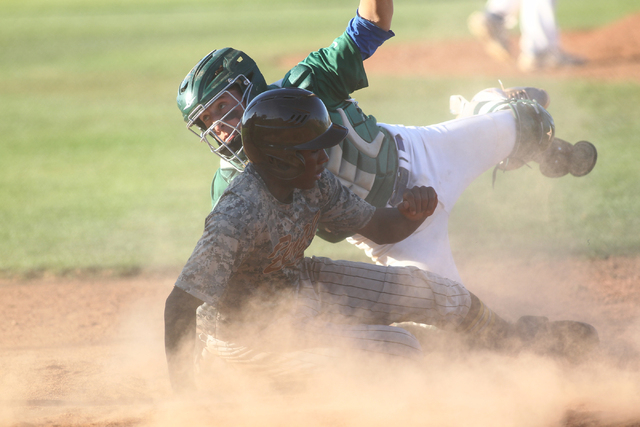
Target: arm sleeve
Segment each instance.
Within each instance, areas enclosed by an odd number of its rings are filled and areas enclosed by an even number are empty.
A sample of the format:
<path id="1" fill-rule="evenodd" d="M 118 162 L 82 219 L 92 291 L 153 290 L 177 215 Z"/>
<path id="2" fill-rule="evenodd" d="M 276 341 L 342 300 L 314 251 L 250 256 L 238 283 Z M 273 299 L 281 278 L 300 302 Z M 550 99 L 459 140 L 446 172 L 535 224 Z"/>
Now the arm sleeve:
<path id="1" fill-rule="evenodd" d="M 391 31 L 385 31 L 383 30 L 373 23 L 362 18 L 357 13 L 356 17 L 352 18 L 347 27 L 346 33 L 359 49 L 362 59 L 365 60 L 374 54 L 378 47 L 379 47 L 387 40 L 396 35 Z"/>
<path id="2" fill-rule="evenodd" d="M 175 286 L 215 307 L 225 294 L 232 278 L 247 254 L 253 246 L 250 236 L 254 235 L 253 230 L 249 230 L 247 224 L 240 215 L 230 215 L 221 213 L 224 209 L 214 209 L 206 219 L 204 232 L 177 280 Z M 217 207 L 220 207 L 223 197 Z"/>
<path id="3" fill-rule="evenodd" d="M 319 183 L 320 190 L 328 196 L 326 196 L 327 202 L 323 209 L 319 224 L 319 228 L 331 234 L 344 234 L 351 235 L 363 227 L 369 222 L 375 211 L 375 207 L 369 204 L 346 187 L 332 174 L 325 170 L 323 178 Z"/>
<path id="4" fill-rule="evenodd" d="M 301 62 L 289 71 L 279 83 L 284 87 L 298 87 L 311 91 L 321 98 L 330 111 L 336 109 L 349 98 L 353 92 L 368 86 L 368 82 L 362 61 L 371 56 L 381 44 L 395 35 L 392 31 L 384 31 L 371 22 L 357 15 L 349 23 L 345 32 L 333 41 L 331 45 L 311 53 Z"/>
<path id="5" fill-rule="evenodd" d="M 305 59 L 286 74 L 282 81 L 282 87 L 299 87 L 315 93 L 325 104 L 330 111 L 339 107 L 350 98 L 352 92 L 369 86 L 360 51 L 348 34 L 344 33 L 335 39 L 331 45 L 309 54 Z"/>

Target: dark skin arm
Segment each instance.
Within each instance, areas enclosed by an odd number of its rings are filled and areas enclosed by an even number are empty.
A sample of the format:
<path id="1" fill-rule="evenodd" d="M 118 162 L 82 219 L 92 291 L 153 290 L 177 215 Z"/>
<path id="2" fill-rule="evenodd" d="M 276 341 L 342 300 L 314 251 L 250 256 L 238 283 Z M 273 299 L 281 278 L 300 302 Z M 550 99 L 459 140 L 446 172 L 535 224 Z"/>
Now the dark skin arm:
<path id="1" fill-rule="evenodd" d="M 175 286 L 166 301 L 164 314 L 165 326 L 165 350 L 170 379 L 173 390 L 177 393 L 184 393 L 195 389 L 194 372 L 194 365 L 196 330 L 196 309 L 204 302 Z"/>
<path id="2" fill-rule="evenodd" d="M 403 201 L 395 208 L 377 208 L 372 218 L 364 227 L 356 232 L 378 244 L 386 244 L 399 242 L 412 234 L 424 221 L 428 217 L 433 214 L 437 206 L 438 201 L 436 191 L 431 187 L 414 187 L 405 191 L 403 195 Z"/>

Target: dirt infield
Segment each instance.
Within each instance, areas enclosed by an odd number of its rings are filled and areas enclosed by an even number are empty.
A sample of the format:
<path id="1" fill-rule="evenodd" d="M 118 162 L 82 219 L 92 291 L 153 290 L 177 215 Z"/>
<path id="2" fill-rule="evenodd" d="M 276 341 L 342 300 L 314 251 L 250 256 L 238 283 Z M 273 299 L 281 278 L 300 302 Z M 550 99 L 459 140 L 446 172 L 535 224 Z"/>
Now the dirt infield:
<path id="1" fill-rule="evenodd" d="M 326 379 L 318 388 L 293 395 L 266 389 L 257 380 L 242 378 L 221 368 L 221 377 L 202 394 L 177 400 L 170 391 L 164 360 L 163 337 L 163 304 L 179 272 L 145 273 L 132 277 L 82 276 L 0 280 L 0 426 L 91 426 L 95 427 L 212 425 L 221 426 L 350 426 L 427 425 L 615 427 L 640 426 L 640 260 L 635 258 L 583 259 L 503 259 L 498 262 L 479 258 L 460 261 L 460 269 L 467 286 L 507 319 L 514 320 L 521 314 L 546 315 L 553 319 L 575 319 L 593 323 L 601 335 L 601 349 L 587 362 L 575 366 L 531 355 L 512 357 L 485 353 L 466 355 L 439 347 L 429 354 L 419 370 L 386 372 L 345 380 L 348 375 Z M 366 65 L 370 74 L 401 70 L 417 75 L 523 75 L 512 65 L 497 64 L 471 39 L 443 43 L 406 46 L 380 50 Z M 596 79 L 640 80 L 640 14 L 598 30 L 562 36 L 568 49 L 592 60 L 586 67 L 547 72 L 559 76 L 578 75 Z"/>
<path id="2" fill-rule="evenodd" d="M 512 320 L 521 313 L 585 320 L 597 326 L 603 344 L 592 360 L 576 366 L 529 355 L 508 357 L 492 354 L 463 355 L 436 348 L 418 371 L 386 377 L 383 372 L 363 378 L 335 379 L 317 389 L 305 391 L 295 396 L 264 391 L 256 380 L 246 384 L 238 378 L 221 377 L 210 392 L 185 401 L 172 398 L 163 357 L 163 303 L 178 273 L 148 274 L 127 278 L 43 278 L 32 280 L 5 280 L 0 283 L 0 299 L 3 303 L 0 324 L 0 426 L 171 426 L 194 425 L 251 426 L 258 425 L 379 426 L 399 423 L 403 425 L 494 425 L 497 418 L 507 425 L 556 426 L 640 426 L 640 314 L 637 308 L 640 304 L 640 261 L 632 258 L 613 258 L 605 260 L 502 260 L 499 264 L 476 259 L 461 263 L 461 271 L 469 286 L 497 311 Z"/>

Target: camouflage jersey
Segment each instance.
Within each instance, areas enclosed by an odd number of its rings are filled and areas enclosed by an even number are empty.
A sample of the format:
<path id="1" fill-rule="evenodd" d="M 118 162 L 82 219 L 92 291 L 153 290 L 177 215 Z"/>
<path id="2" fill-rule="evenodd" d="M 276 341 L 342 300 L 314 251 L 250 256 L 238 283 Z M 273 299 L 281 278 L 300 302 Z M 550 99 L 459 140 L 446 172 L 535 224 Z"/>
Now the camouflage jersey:
<path id="1" fill-rule="evenodd" d="M 328 152 L 330 158 L 327 169 L 337 176 L 341 182 L 362 198 L 374 206 L 383 207 L 393 199 L 394 187 L 398 173 L 398 153 L 394 139 L 386 130 L 378 126 L 375 117 L 364 114 L 350 94 L 368 86 L 368 80 L 364 69 L 362 52 L 351 37 L 361 37 L 348 29 L 329 46 L 314 52 L 287 73 L 279 84 L 283 87 L 299 87 L 315 93 L 325 104 L 330 113 L 333 122 L 347 127 L 349 131 L 347 138 L 338 145 L 331 148 Z M 237 172 L 221 161 L 221 166 L 214 177 L 212 185 L 212 202 L 214 206 L 219 196 Z M 349 236 L 343 233 L 336 234 L 320 228 L 318 236 L 330 241 L 339 241 Z M 354 20 L 362 19 L 357 17 L 349 23 L 352 27 Z"/>
<path id="2" fill-rule="evenodd" d="M 294 190 L 292 203 L 282 203 L 273 197 L 251 163 L 245 170 L 234 179 L 206 219 L 204 232 L 179 277 L 175 286 L 204 301 L 226 317 L 238 316 L 245 301 L 259 301 L 259 306 L 269 305 L 283 294 L 292 293 L 298 286 L 304 252 L 314 238 L 316 228 L 320 223 L 335 232 L 353 231 L 361 228 L 371 219 L 375 209 L 341 184 L 335 176 L 325 170 L 316 186 L 309 190 Z"/>

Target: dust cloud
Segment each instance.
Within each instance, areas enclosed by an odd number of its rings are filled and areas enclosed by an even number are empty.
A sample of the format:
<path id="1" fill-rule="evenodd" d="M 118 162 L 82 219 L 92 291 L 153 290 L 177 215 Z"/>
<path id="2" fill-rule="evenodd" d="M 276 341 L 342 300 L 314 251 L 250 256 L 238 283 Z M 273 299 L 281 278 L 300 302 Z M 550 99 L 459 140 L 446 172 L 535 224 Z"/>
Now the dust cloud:
<path id="1" fill-rule="evenodd" d="M 349 363 L 326 371 L 318 378 L 288 389 L 237 373 L 223 371 L 216 379 L 211 377 L 203 392 L 158 407 L 158 412 L 143 425 L 160 427 L 191 424 L 224 426 L 331 425 L 367 426 L 402 425 L 556 426 L 566 424 L 571 411 L 590 414 L 607 423 L 638 418 L 640 414 L 637 407 L 640 381 L 639 373 L 616 369 L 597 357 L 579 366 L 568 365 L 561 362 L 529 354 L 512 357 L 488 353 L 462 354 L 449 347 L 446 351 L 434 351 L 416 365 L 386 365 L 382 363 Z"/>
<path id="2" fill-rule="evenodd" d="M 282 384 L 257 377 L 213 359 L 208 372 L 199 377 L 199 392 L 184 396 L 174 396 L 169 384 L 163 348 L 163 305 L 177 275 L 154 277 L 43 280 L 26 283 L 0 282 L 0 299 L 6 307 L 0 315 L 0 401 L 0 426 L 138 426 L 161 427 L 192 425 L 241 426 L 267 426 L 298 425 L 316 426 L 439 425 L 516 426 L 628 425 L 639 420 L 640 376 L 640 322 L 637 315 L 638 293 L 632 286 L 639 273 L 634 260 L 501 260 L 500 264 L 476 258 L 462 262 L 461 273 L 474 279 L 467 286 L 500 315 L 511 321 L 524 314 L 547 315 L 551 320 L 572 319 L 590 322 L 600 331 L 601 347 L 587 360 L 578 365 L 532 354 L 504 355 L 483 351 L 462 351 L 447 333 L 425 332 L 425 357 L 416 363 L 398 364 L 354 357 L 336 363 L 312 377 Z"/>

